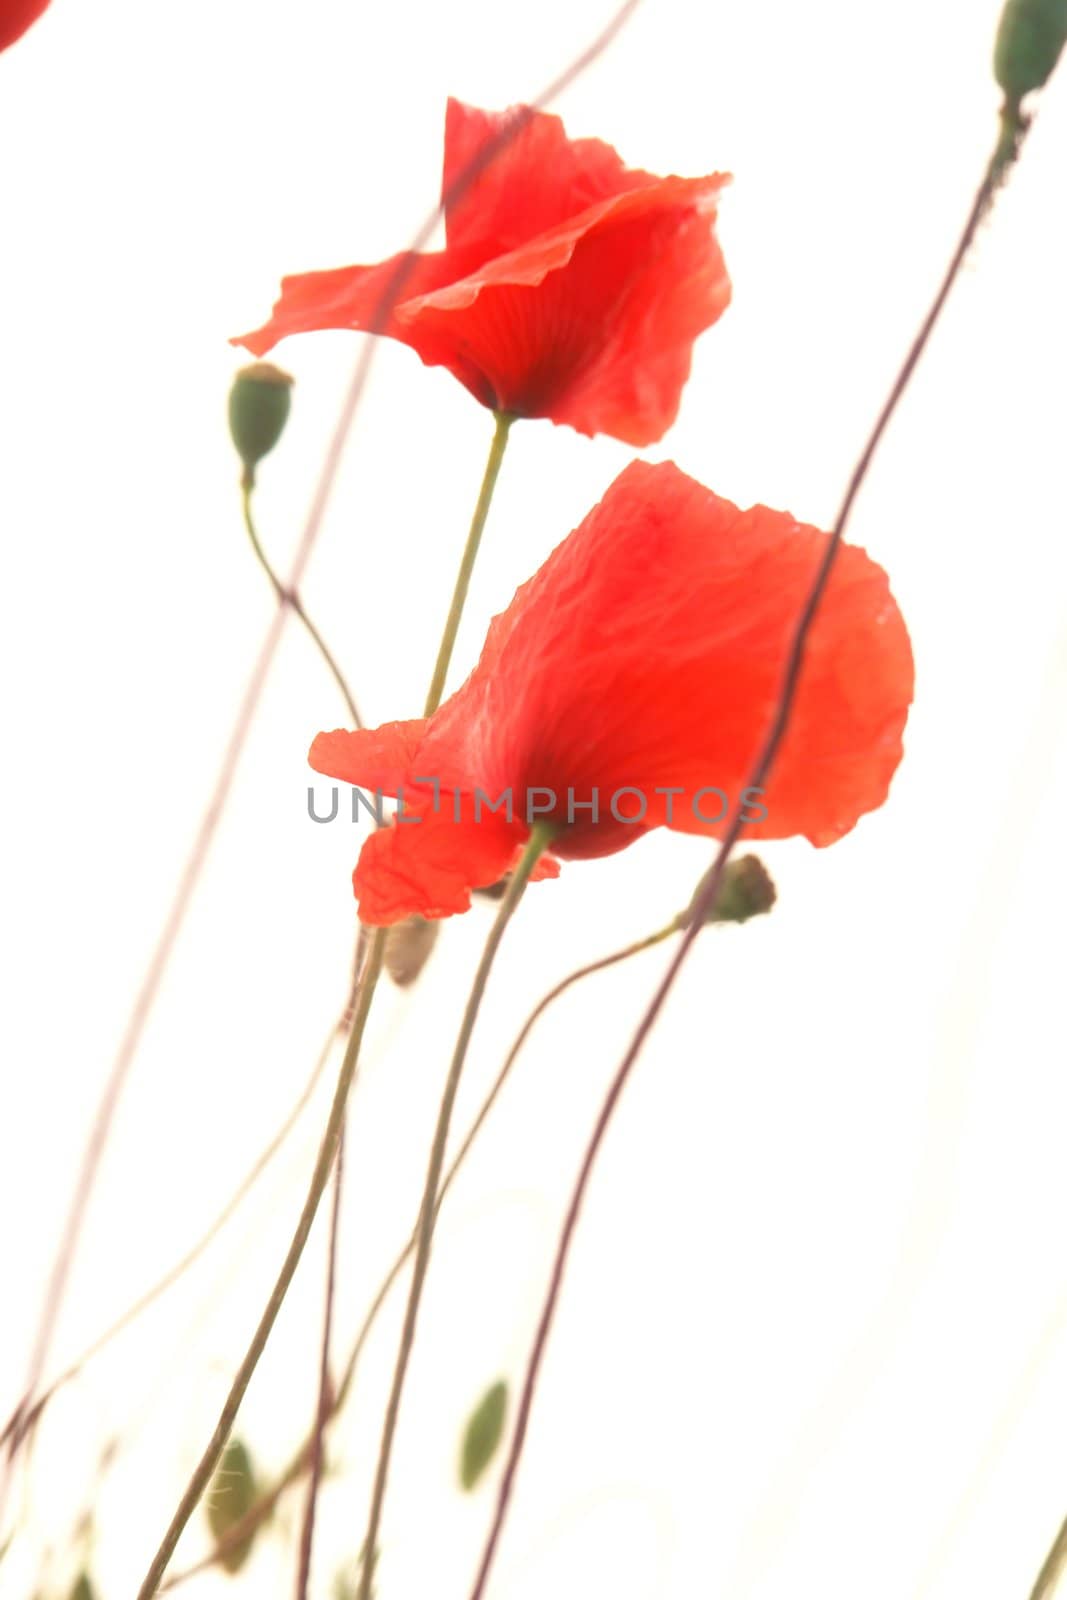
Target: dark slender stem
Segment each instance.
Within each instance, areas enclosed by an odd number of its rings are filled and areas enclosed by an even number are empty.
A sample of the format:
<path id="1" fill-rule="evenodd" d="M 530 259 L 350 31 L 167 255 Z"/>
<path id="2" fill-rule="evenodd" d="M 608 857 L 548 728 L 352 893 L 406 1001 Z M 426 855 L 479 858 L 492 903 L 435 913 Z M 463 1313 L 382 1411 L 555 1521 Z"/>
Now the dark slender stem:
<path id="1" fill-rule="evenodd" d="M 681 929 L 685 913 L 652 934 L 571 972 L 546 994 L 528 1016 L 443 1179 L 435 1212 L 439 1216 L 444 1199 L 464 1164 L 494 1106 L 532 1029 L 550 1005 L 578 982 L 653 947 Z M 161 1592 L 169 1591 L 218 1562 L 250 1536 L 272 1512 L 282 1493 L 307 1470 L 314 1441 L 310 1434 L 281 1476 L 233 1527 L 220 1539 L 206 1558 L 179 1573 L 161 1585 Z M 360 1358 L 386 1298 L 415 1250 L 417 1236 L 415 1232 L 394 1261 L 367 1310 L 331 1404 L 330 1417 L 336 1415 L 346 1403 Z"/>
<path id="2" fill-rule="evenodd" d="M 363 1560 L 357 1600 L 370 1600 L 379 1533 L 392 1449 L 409 1359 L 414 1342 L 418 1313 L 427 1272 L 436 1215 L 440 1182 L 453 1107 L 470 1041 L 492 967 L 504 933 L 522 897 L 533 869 L 551 840 L 551 826 L 541 823 L 534 825 L 521 858 L 510 879 L 476 971 L 461 1022 L 439 1110 L 416 1231 L 414 1268 L 392 1385 L 385 1416 L 363 1551 Z"/>
<path id="3" fill-rule="evenodd" d="M 138 1600 L 148 1600 L 155 1595 L 180 1536 L 216 1469 L 252 1376 L 264 1350 L 296 1270 L 336 1156 L 348 1096 L 355 1073 L 366 1021 L 382 965 L 385 937 L 380 929 L 372 938 L 361 979 L 359 997 L 327 1124 L 305 1202 L 286 1257 L 250 1344 L 233 1381 L 208 1446 L 193 1473 L 138 1593 Z"/>
<path id="4" fill-rule="evenodd" d="M 296 1589 L 296 1600 L 307 1600 L 310 1574 L 317 1498 L 322 1474 L 325 1429 L 331 1411 L 332 1399 L 329 1367 L 344 1164 L 344 1126 L 342 1122 L 334 1174 L 334 1186 L 329 1239 L 326 1288 L 316 1411 L 310 1449 L 310 1472 L 305 1513 L 301 1533 L 299 1566 Z"/>
<path id="5" fill-rule="evenodd" d="M 564 1219 L 548 1287 L 528 1362 L 514 1429 L 493 1519 L 469 1600 L 483 1597 L 512 1495 L 516 1474 L 523 1452 L 533 1400 L 575 1230 L 596 1158 L 630 1073 L 717 896 L 727 859 L 742 831 L 743 806 L 735 809 L 717 853 L 694 898 L 691 919 L 612 1081 L 587 1146 Z M 855 501 L 877 449 L 940 316 L 992 196 L 997 176 L 996 156 L 987 169 L 942 283 L 900 370 L 852 474 L 831 535 L 795 629 L 774 717 L 744 789 L 764 787 L 787 728 L 800 678 L 809 634 L 827 586 Z"/>
<path id="6" fill-rule="evenodd" d="M 481 540 L 507 443 L 513 417 L 504 413 L 496 413 L 494 431 L 486 466 L 467 540 L 464 549 L 424 709 L 424 716 L 431 716 L 440 704 L 455 642 Z"/>
<path id="7" fill-rule="evenodd" d="M 279 604 L 290 607 L 301 622 L 316 647 L 339 689 L 354 727 L 361 730 L 363 724 L 353 694 L 339 665 L 320 632 L 310 617 L 296 588 L 284 585 L 274 570 L 263 548 L 256 526 L 252 509 L 252 484 L 243 480 L 241 489 L 243 517 L 253 552 L 271 584 Z"/>

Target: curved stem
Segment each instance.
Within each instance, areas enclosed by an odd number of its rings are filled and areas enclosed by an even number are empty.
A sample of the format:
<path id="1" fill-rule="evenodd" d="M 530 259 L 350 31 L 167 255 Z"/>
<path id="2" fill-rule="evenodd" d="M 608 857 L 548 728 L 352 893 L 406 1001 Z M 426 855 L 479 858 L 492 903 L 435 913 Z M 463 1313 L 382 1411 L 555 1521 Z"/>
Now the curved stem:
<path id="1" fill-rule="evenodd" d="M 495 428 L 479 494 L 463 554 L 424 709 L 424 716 L 430 716 L 440 704 L 458 629 L 497 479 L 503 459 L 513 416 L 498 411 L 495 415 Z"/>
<path id="2" fill-rule="evenodd" d="M 442 1181 L 435 1208 L 438 1216 L 446 1195 L 458 1175 L 491 1112 L 532 1029 L 551 1004 L 581 980 L 617 964 L 663 942 L 684 925 L 684 913 L 654 933 L 572 971 L 543 996 L 524 1023 Z M 282 1493 L 309 1467 L 314 1439 L 310 1434 L 278 1480 L 250 1507 L 248 1512 L 218 1541 L 208 1556 L 162 1584 L 161 1592 L 168 1591 L 221 1561 L 231 1550 L 244 1542 L 270 1515 Z M 330 1407 L 331 1418 L 342 1409 L 350 1392 L 360 1357 L 386 1299 L 414 1251 L 417 1237 L 415 1232 L 391 1265 L 364 1317 Z"/>
<path id="3" fill-rule="evenodd" d="M 349 1090 L 353 1080 L 368 1013 L 382 965 L 385 935 L 378 929 L 370 942 L 353 1023 L 317 1161 L 298 1223 L 280 1272 L 247 1351 L 235 1377 L 206 1450 L 198 1464 L 138 1592 L 138 1600 L 149 1600 L 156 1592 L 180 1536 L 214 1473 L 253 1373 L 265 1347 L 297 1267 L 337 1153 Z"/>
<path id="4" fill-rule="evenodd" d="M 532 828 L 524 852 L 511 878 L 488 937 L 464 1011 L 439 1110 L 416 1231 L 414 1268 L 390 1396 L 386 1411 L 365 1538 L 362 1546 L 364 1554 L 357 1600 L 370 1600 L 380 1522 L 395 1431 L 428 1263 L 437 1208 L 439 1186 L 453 1107 L 466 1055 L 492 966 L 505 930 L 522 897 L 535 865 L 551 840 L 552 826 L 541 822 Z"/>
<path id="5" fill-rule="evenodd" d="M 525 1442 L 534 1395 L 584 1197 L 599 1150 L 632 1069 L 719 892 L 726 861 L 743 828 L 743 805 L 734 810 L 718 851 L 692 902 L 691 919 L 610 1085 L 584 1155 L 561 1230 L 550 1278 L 528 1362 L 513 1434 L 494 1515 L 469 1600 L 482 1600 L 508 1509 Z M 830 538 L 797 622 L 774 715 L 745 787 L 763 788 L 789 723 L 802 669 L 808 638 L 836 559 L 853 506 L 876 451 L 936 325 L 989 204 L 1001 172 L 998 146 L 986 169 L 958 243 L 933 302 L 915 338 L 851 476 Z"/>
<path id="6" fill-rule="evenodd" d="M 289 606 L 302 623 L 317 649 L 340 690 L 354 728 L 361 729 L 363 724 L 351 690 L 341 669 L 318 629 L 309 616 L 296 587 L 286 587 L 277 576 L 262 546 L 255 523 L 252 508 L 252 484 L 242 480 L 241 494 L 243 518 L 254 554 L 270 582 L 280 606 Z"/>

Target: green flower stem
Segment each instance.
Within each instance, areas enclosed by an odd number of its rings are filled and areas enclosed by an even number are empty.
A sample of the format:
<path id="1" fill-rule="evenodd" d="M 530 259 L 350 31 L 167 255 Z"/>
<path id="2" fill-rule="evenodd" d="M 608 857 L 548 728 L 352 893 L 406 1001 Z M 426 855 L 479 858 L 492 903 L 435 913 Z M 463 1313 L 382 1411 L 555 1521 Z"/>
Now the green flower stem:
<path id="1" fill-rule="evenodd" d="M 347 1102 L 369 1011 L 382 965 L 385 940 L 385 930 L 377 930 L 370 942 L 351 1031 L 308 1193 L 285 1260 L 247 1351 L 229 1391 L 211 1439 L 192 1476 L 138 1594 L 138 1600 L 149 1600 L 155 1595 L 178 1540 L 215 1471 L 252 1376 L 267 1343 L 302 1254 L 337 1153 Z"/>
<path id="2" fill-rule="evenodd" d="M 370 1511 L 363 1547 L 364 1554 L 357 1600 L 370 1600 L 380 1525 L 392 1448 L 409 1358 L 413 1346 L 418 1312 L 427 1272 L 447 1140 L 454 1103 L 473 1030 L 500 942 L 538 861 L 551 840 L 553 830 L 548 823 L 535 824 L 521 858 L 510 879 L 476 971 L 462 1019 L 439 1110 L 416 1231 L 414 1267 L 395 1370 L 382 1433 Z"/>
<path id="3" fill-rule="evenodd" d="M 424 716 L 431 716 L 440 704 L 458 629 L 493 494 L 514 416 L 499 411 L 495 415 L 495 428 L 483 479 L 462 558 L 424 709 Z"/>
<path id="4" fill-rule="evenodd" d="M 211 1440 L 186 1489 L 138 1595 L 138 1600 L 148 1600 L 156 1594 L 181 1534 L 213 1475 L 252 1375 L 266 1345 L 302 1253 L 337 1152 L 347 1098 L 354 1076 L 363 1033 L 383 961 L 386 931 L 379 929 L 371 940 L 348 1043 L 319 1156 L 301 1216 L 283 1266 L 252 1341 L 232 1385 Z M 512 418 L 497 412 L 492 446 L 439 651 L 427 703 L 428 713 L 438 705 Z M 503 903 L 476 979 L 464 1024 L 467 1030 L 453 1066 L 456 1083 L 497 944 L 547 839 L 547 830 L 537 827 Z M 298 594 L 282 585 L 263 550 L 252 513 L 250 483 L 241 484 L 244 521 L 255 554 L 281 604 L 289 605 L 305 626 L 339 686 L 355 727 L 363 727 L 355 703 L 336 661 L 304 609 Z M 393 1430 L 428 1253 L 434 1218 L 433 1200 L 416 1262 L 418 1292 L 409 1306 L 411 1334 L 405 1326 L 406 1348 L 402 1348 L 387 1444 L 383 1439 L 382 1494 Z M 435 1143 L 433 1177 L 434 1201 L 443 1157 L 443 1137 L 440 1153 Z M 442 1105 L 445 1136 L 456 1087 L 453 1083 L 446 1110 Z M 382 1497 L 378 1494 L 373 1521 L 377 1524 Z"/>
<path id="5" fill-rule="evenodd" d="M 289 606 L 302 623 L 319 652 L 339 688 L 354 728 L 361 729 L 363 723 L 350 688 L 340 667 L 321 634 L 309 616 L 297 591 L 286 588 L 275 572 L 261 544 L 252 511 L 252 483 L 242 480 L 242 508 L 245 525 L 254 554 L 271 584 L 279 604 Z"/>
<path id="6" fill-rule="evenodd" d="M 526 1019 L 477 1114 L 458 1149 L 442 1181 L 435 1208 L 435 1221 L 446 1195 L 466 1161 L 503 1088 L 528 1037 L 545 1011 L 575 984 L 589 976 L 609 968 L 665 941 L 684 926 L 684 913 L 655 932 L 569 973 L 544 995 Z M 170 1590 L 222 1560 L 260 1526 L 271 1513 L 283 1492 L 309 1468 L 314 1440 L 311 1433 L 282 1474 L 240 1520 L 218 1541 L 208 1556 L 163 1583 L 161 1592 Z M 347 1360 L 331 1406 L 331 1417 L 341 1411 L 351 1390 L 359 1360 L 386 1299 L 416 1248 L 417 1233 L 413 1233 L 390 1267 L 366 1313 Z"/>

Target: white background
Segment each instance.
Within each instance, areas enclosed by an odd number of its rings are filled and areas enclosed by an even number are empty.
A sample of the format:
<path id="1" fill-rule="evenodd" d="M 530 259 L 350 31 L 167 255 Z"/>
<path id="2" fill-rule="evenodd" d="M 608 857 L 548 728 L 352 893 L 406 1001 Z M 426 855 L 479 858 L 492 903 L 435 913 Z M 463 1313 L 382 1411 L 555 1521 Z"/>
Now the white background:
<path id="1" fill-rule="evenodd" d="M 1067 1505 L 1067 1183 L 1062 989 L 1067 621 L 1065 378 L 1067 83 L 1060 75 L 858 505 L 851 536 L 887 566 L 914 637 L 918 679 L 905 756 L 888 804 L 833 849 L 765 848 L 782 897 L 771 919 L 703 938 L 626 1094 L 583 1217 L 492 1593 L 494 1600 L 760 1600 L 817 1592 L 825 1600 L 1023 1598 Z M 0 1411 L 18 1398 L 40 1299 L 89 1121 L 273 601 L 244 542 L 224 403 L 240 354 L 226 339 L 263 321 L 283 272 L 376 259 L 404 246 L 436 198 L 446 95 L 495 109 L 535 94 L 607 19 L 600 0 L 452 3 L 61 0 L 0 63 L 0 424 L 4 589 L 6 1002 L 2 1011 Z M 720 226 L 736 300 L 700 343 L 677 427 L 653 450 L 743 505 L 759 500 L 824 525 L 954 242 L 995 133 L 994 0 L 713 4 L 647 0 L 615 47 L 560 102 L 569 133 L 608 138 L 629 162 L 659 172 L 734 171 Z M 206 1227 L 298 1093 L 346 985 L 358 830 L 307 821 L 305 747 L 341 719 L 335 691 L 301 633 L 289 627 L 223 828 L 128 1086 L 52 1357 L 57 1370 Z M 667 955 L 661 949 L 576 991 L 541 1025 L 441 1225 L 394 1461 L 380 1572 L 381 1600 L 464 1600 L 492 1506 L 493 1486 L 463 1498 L 454 1467 L 463 1418 L 490 1380 L 521 1375 L 566 1193 L 599 1098 Z M 29 1532 L 0 1567 L 3 1600 L 62 1593 L 76 1570 L 71 1526 L 93 1504 L 92 1570 L 103 1600 L 133 1596 L 239 1360 L 298 1213 L 329 1091 L 326 1081 L 284 1156 L 202 1265 L 56 1403 L 16 1502 Z M 492 424 L 463 388 L 400 346 L 383 346 L 304 593 L 374 722 L 420 706 Z M 337 1320 L 340 1352 L 414 1217 L 437 1099 L 463 996 L 491 915 L 485 904 L 445 926 L 434 962 L 410 998 L 382 993 L 353 1103 Z M 464 1128 L 526 1010 L 570 967 L 655 928 L 684 902 L 709 856 L 706 842 L 664 834 L 531 891 L 496 970 L 456 1112 Z M 454 684 L 475 658 L 487 622 L 630 459 L 624 446 L 531 422 L 515 430 L 455 658 Z M 291 341 L 277 356 L 297 378 L 290 430 L 260 474 L 261 532 L 280 564 L 293 548 L 360 339 L 333 333 Z M 288 1459 L 312 1413 L 324 1242 L 320 1226 L 238 1426 L 266 1473 Z M 330 1449 L 338 1469 L 323 1493 L 315 1594 L 357 1550 L 402 1301 L 392 1300 Z M 212 1573 L 190 1595 L 290 1593 L 293 1542 L 274 1530 L 237 1583 Z M 199 1514 L 179 1552 L 183 1565 L 207 1547 Z M 98 1483 L 98 1452 L 117 1434 L 122 1452 Z"/>

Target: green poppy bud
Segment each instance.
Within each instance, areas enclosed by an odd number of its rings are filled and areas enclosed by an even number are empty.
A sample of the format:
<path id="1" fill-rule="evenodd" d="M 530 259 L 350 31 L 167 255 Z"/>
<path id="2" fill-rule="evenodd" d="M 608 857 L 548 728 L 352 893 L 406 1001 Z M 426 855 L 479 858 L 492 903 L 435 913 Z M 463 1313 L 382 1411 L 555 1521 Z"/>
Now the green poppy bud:
<path id="1" fill-rule="evenodd" d="M 384 954 L 384 962 L 391 980 L 400 987 L 407 987 L 415 982 L 430 956 L 438 937 L 440 923 L 436 920 L 428 920 L 416 914 L 389 928 Z"/>
<path id="2" fill-rule="evenodd" d="M 1011 104 L 1016 105 L 1028 94 L 1044 85 L 1054 69 L 1067 39 L 1067 0 L 1007 0 L 1000 21 L 994 51 L 994 71 L 996 80 Z"/>
<path id="3" fill-rule="evenodd" d="M 257 362 L 239 370 L 235 377 L 229 399 L 229 423 L 232 440 L 244 467 L 243 483 L 248 489 L 253 485 L 257 463 L 275 447 L 284 429 L 290 410 L 292 377 L 271 363 Z"/>
<path id="4" fill-rule="evenodd" d="M 469 1492 L 474 1488 L 489 1464 L 502 1438 L 507 1410 L 508 1388 L 506 1381 L 502 1380 L 493 1384 L 476 1406 L 469 1419 L 463 1437 L 460 1459 L 460 1481 L 464 1490 Z"/>
<path id="5" fill-rule="evenodd" d="M 705 920 L 710 923 L 736 922 L 742 923 L 757 915 L 768 913 L 777 899 L 776 887 L 761 860 L 753 853 L 727 862 L 719 887 L 715 903 Z M 683 926 L 689 922 L 688 910 L 680 919 Z"/>
<path id="6" fill-rule="evenodd" d="M 221 1541 L 249 1511 L 259 1496 L 249 1452 L 241 1440 L 231 1439 L 223 1453 L 206 1499 L 207 1518 L 215 1542 Z M 222 1557 L 222 1564 L 229 1573 L 235 1573 L 243 1566 L 251 1550 L 255 1536 L 254 1532 Z"/>

